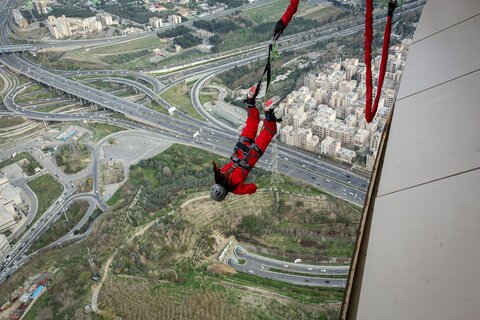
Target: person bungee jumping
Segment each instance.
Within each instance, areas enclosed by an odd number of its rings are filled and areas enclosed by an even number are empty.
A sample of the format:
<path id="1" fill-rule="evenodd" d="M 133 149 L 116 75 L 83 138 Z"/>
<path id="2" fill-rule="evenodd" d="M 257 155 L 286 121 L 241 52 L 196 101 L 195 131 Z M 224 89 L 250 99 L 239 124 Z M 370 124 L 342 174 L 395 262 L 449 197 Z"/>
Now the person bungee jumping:
<path id="1" fill-rule="evenodd" d="M 267 148 L 270 142 L 277 132 L 277 123 L 282 119 L 277 119 L 274 113 L 279 98 L 273 98 L 265 102 L 265 118 L 263 122 L 263 128 L 257 137 L 258 126 L 260 122 L 260 115 L 255 103 L 256 95 L 256 86 L 252 86 L 249 91 L 246 100 L 248 115 L 245 126 L 230 158 L 230 162 L 220 169 L 213 160 L 213 167 L 215 179 L 215 184 L 211 187 L 210 196 L 214 201 L 223 201 L 229 192 L 239 195 L 255 193 L 257 188 L 254 183 L 246 184 L 244 182 L 250 172 Z"/>

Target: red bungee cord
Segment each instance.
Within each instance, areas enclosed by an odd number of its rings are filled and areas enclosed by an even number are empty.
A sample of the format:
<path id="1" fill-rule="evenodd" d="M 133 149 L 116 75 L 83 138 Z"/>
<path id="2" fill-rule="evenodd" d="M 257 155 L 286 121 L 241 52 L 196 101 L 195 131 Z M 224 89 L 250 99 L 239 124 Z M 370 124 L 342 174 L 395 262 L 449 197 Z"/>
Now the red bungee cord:
<path id="1" fill-rule="evenodd" d="M 365 25 L 365 39 L 364 43 L 365 53 L 364 57 L 366 68 L 366 99 L 365 116 L 367 123 L 370 123 L 376 115 L 381 92 L 383 85 L 387 62 L 390 43 L 391 29 L 391 25 L 394 9 L 396 8 L 397 4 L 396 0 L 390 0 L 388 4 L 388 12 L 384 35 L 381 62 L 377 90 L 374 103 L 372 108 L 372 95 L 373 91 L 371 63 L 371 49 L 373 37 L 373 0 L 366 0 Z"/>

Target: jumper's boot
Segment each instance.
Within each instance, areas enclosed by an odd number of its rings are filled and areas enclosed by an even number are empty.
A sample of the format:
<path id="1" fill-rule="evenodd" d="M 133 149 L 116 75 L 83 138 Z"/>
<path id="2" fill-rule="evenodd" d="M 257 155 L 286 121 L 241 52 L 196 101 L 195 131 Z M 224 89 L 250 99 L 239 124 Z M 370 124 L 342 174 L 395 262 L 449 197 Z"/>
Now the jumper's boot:
<path id="1" fill-rule="evenodd" d="M 275 96 L 275 97 L 272 98 L 266 101 L 265 104 L 264 111 L 265 109 L 265 119 L 269 120 L 270 121 L 281 122 L 282 120 L 281 118 L 277 118 L 275 115 L 275 110 L 278 106 L 278 104 L 280 100 L 280 98 Z"/>
<path id="2" fill-rule="evenodd" d="M 247 94 L 247 97 L 245 101 L 243 102 L 246 102 L 247 106 L 248 107 L 250 108 L 255 107 L 256 103 L 255 101 L 256 97 L 255 96 L 256 87 L 254 84 L 249 90 Z"/>

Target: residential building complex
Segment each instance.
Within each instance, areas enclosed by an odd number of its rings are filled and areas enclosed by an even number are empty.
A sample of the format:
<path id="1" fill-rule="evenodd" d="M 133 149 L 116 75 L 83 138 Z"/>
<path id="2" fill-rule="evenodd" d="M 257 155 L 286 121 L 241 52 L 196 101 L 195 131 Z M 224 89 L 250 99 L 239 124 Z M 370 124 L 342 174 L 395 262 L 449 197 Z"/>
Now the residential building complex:
<path id="1" fill-rule="evenodd" d="M 52 36 L 56 39 L 60 39 L 69 37 L 73 35 L 73 34 L 80 35 L 87 33 L 93 33 L 97 32 L 102 31 L 103 27 L 111 25 L 116 23 L 112 19 L 112 17 L 108 14 L 100 14 L 96 16 L 83 19 L 73 18 L 67 18 L 63 15 L 57 18 L 54 16 L 49 16 L 45 22 Z"/>
<path id="2" fill-rule="evenodd" d="M 296 91 L 291 92 L 280 104 L 280 111 L 283 115 L 282 127 L 280 131 L 280 140 L 289 145 L 323 155 L 345 163 L 353 164 L 359 158 L 365 159 L 366 163 L 359 163 L 363 168 L 372 169 L 385 121 L 394 103 L 398 86 L 404 67 L 411 40 L 405 40 L 400 44 L 390 48 L 385 81 L 376 116 L 372 123 L 366 123 L 364 116 L 366 87 L 365 80 L 365 65 L 357 59 L 349 59 L 333 64 L 326 70 L 318 74 L 310 74 L 305 77 L 303 87 Z M 381 57 L 377 57 L 374 61 L 373 75 L 377 77 Z"/>

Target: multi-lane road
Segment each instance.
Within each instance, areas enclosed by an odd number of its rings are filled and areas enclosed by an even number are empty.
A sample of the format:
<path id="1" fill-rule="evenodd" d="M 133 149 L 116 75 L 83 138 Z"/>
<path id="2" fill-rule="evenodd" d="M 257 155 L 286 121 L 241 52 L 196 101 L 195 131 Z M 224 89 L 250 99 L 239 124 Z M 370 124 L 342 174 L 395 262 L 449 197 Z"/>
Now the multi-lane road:
<path id="1" fill-rule="evenodd" d="M 236 246 L 233 250 L 235 256 L 227 258 L 227 263 L 238 271 L 243 272 L 262 277 L 299 285 L 333 287 L 345 287 L 347 277 L 349 270 L 349 266 L 316 265 L 294 264 L 296 263 L 285 262 L 253 254 L 248 252 L 240 246 Z M 244 264 L 239 262 L 244 259 Z"/>
<path id="2" fill-rule="evenodd" d="M 189 143 L 198 144 L 191 138 L 194 132 L 201 131 L 208 134 L 201 134 L 201 138 L 212 151 L 228 155 L 231 151 L 232 141 L 236 141 L 238 133 L 230 128 L 219 128 L 210 124 L 189 118 L 173 119 L 169 116 L 152 110 L 142 105 L 130 102 L 107 93 L 59 76 L 39 68 L 31 63 L 21 59 L 14 59 L 14 55 L 0 57 L 0 61 L 4 61 L 16 70 L 38 81 L 57 88 L 67 93 L 95 103 L 116 112 L 124 114 L 128 118 L 156 129 L 179 138 L 190 140 Z M 349 201 L 362 205 L 365 195 L 365 191 L 367 183 L 366 179 L 332 165 L 323 162 L 310 155 L 281 146 L 279 150 L 279 169 L 286 174 L 295 174 L 296 177 L 321 187 L 332 193 Z M 26 117 L 50 121 L 64 121 L 95 120 L 102 116 L 104 122 L 110 119 L 105 115 L 101 115 L 94 118 L 92 115 L 39 113 L 21 108 L 14 102 L 16 93 L 15 89 L 5 96 L 4 105 L 13 112 Z M 194 103 L 198 110 L 203 109 L 198 99 L 198 86 L 192 91 L 192 97 L 197 97 Z M 265 167 L 271 155 L 268 151 L 260 164 Z M 111 123 L 119 123 L 123 120 L 111 119 Z M 146 129 L 145 125 L 141 129 Z"/>

